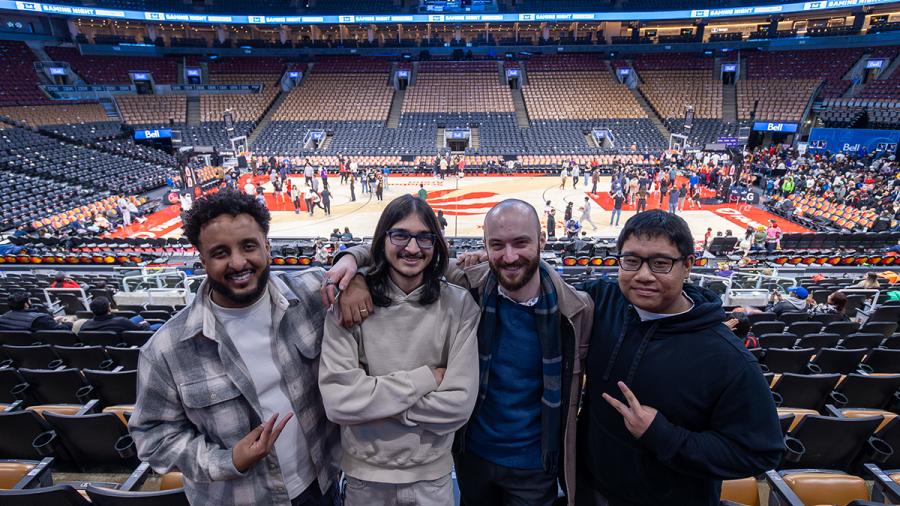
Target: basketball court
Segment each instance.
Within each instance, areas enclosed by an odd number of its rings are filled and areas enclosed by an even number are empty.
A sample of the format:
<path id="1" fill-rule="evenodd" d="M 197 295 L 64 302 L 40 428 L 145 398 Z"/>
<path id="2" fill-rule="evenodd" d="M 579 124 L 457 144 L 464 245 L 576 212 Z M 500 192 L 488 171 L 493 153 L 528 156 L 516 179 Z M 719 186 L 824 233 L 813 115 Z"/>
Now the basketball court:
<path id="1" fill-rule="evenodd" d="M 351 201 L 349 184 L 340 185 L 338 177 L 332 176 L 329 180 L 332 197 L 331 215 L 327 217 L 322 209 L 316 208 L 313 216 L 303 210 L 296 214 L 286 192 L 277 199 L 266 176 L 253 181 L 263 182 L 267 204 L 272 214 L 270 238 L 311 237 L 328 237 L 334 229 L 348 227 L 356 237 L 371 236 L 383 209 L 391 200 L 405 193 L 416 194 L 422 184 L 428 193 L 427 201 L 436 211 L 442 210 L 448 222 L 447 234 L 453 236 L 481 236 L 484 214 L 495 204 L 506 198 L 519 198 L 534 205 L 543 218 L 543 210 L 548 200 L 555 209 L 557 236 L 564 236 L 564 209 L 569 202 L 573 202 L 573 216 L 578 220 L 586 196 L 591 199 L 591 218 L 597 229 L 587 222 L 582 225 L 589 236 L 615 237 L 630 216 L 635 213 L 633 205 L 625 205 L 618 227 L 610 224 L 612 200 L 609 194 L 610 177 L 601 178 L 597 194 L 590 193 L 591 187 L 583 187 L 583 179 L 573 190 L 571 177 L 564 190 L 559 188 L 560 179 L 556 177 L 514 176 L 468 176 L 464 178 L 450 177 L 443 180 L 430 177 L 389 177 L 383 201 L 378 201 L 373 193 L 362 193 L 360 186 L 356 186 L 356 201 Z M 701 242 L 708 226 L 716 233 L 730 230 L 736 235 L 741 235 L 747 226 L 765 225 L 774 216 L 758 208 L 736 204 L 705 205 L 700 209 L 688 209 L 678 212 L 689 224 L 696 240 Z M 143 224 L 134 223 L 124 231 L 120 230 L 112 235 L 119 237 L 177 237 L 181 235 L 180 207 L 175 204 L 155 213 Z M 778 222 L 785 232 L 803 232 L 808 230 L 779 218 Z M 658 192 L 648 197 L 648 208 L 668 208 L 666 199 L 660 206 Z M 302 176 L 292 176 L 291 183 L 306 188 Z M 241 189 L 249 176 L 244 175 L 240 182 Z"/>

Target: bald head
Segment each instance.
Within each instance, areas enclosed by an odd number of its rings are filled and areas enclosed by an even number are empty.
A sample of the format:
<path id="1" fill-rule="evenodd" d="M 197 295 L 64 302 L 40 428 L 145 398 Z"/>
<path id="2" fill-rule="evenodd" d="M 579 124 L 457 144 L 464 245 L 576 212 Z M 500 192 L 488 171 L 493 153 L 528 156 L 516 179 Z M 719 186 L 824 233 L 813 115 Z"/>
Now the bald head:
<path id="1" fill-rule="evenodd" d="M 531 204 L 519 199 L 506 199 L 497 204 L 489 210 L 485 218 L 484 225 L 485 236 L 487 237 L 491 232 L 495 228 L 501 223 L 513 221 L 513 219 L 521 224 L 531 224 L 531 228 L 520 231 L 528 233 L 533 237 L 540 236 L 541 226 L 537 211 Z"/>

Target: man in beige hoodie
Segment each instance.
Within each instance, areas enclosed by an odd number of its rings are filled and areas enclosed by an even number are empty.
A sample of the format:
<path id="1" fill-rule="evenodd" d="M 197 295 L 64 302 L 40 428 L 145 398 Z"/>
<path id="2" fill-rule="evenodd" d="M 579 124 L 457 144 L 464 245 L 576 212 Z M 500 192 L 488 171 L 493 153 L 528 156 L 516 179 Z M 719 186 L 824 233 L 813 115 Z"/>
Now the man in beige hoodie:
<path id="1" fill-rule="evenodd" d="M 480 309 L 467 290 L 447 283 L 442 277 L 449 258 L 434 211 L 423 201 L 406 194 L 390 203 L 385 209 L 376 228 L 372 248 L 373 264 L 365 279 L 378 310 L 359 325 L 346 330 L 335 312 L 327 314 L 320 362 L 319 383 L 327 418 L 341 426 L 341 441 L 344 452 L 341 464 L 348 480 L 345 499 L 346 506 L 414 504 L 418 506 L 453 505 L 450 471 L 453 464 L 451 449 L 455 432 L 466 423 L 475 405 L 479 379 L 477 337 Z M 359 312 L 369 313 L 364 306 Z"/>

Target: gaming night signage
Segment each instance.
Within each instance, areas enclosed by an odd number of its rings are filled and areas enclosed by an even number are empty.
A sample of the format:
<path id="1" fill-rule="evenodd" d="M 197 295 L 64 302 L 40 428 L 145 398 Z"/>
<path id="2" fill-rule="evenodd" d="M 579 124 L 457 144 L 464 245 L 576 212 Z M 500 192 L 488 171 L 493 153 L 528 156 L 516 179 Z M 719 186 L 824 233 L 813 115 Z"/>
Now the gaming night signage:
<path id="1" fill-rule="evenodd" d="M 197 23 L 232 24 L 289 24 L 336 24 L 411 23 L 454 23 L 560 21 L 638 21 L 649 20 L 725 18 L 853 8 L 893 3 L 897 0 L 828 0 L 761 6 L 709 9 L 633 12 L 475 14 L 428 14 L 366 15 L 284 16 L 211 14 L 152 12 L 137 11 L 7 0 L 0 0 L 0 10 L 40 13 L 65 16 L 137 20 L 163 22 L 167 21 Z"/>

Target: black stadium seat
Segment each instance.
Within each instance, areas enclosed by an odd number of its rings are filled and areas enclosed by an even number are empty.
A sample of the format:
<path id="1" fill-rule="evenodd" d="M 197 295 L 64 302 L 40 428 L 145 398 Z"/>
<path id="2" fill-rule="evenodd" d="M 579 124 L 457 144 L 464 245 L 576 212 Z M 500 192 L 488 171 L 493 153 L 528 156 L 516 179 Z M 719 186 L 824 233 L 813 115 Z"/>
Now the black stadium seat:
<path id="1" fill-rule="evenodd" d="M 118 346 L 123 344 L 123 337 L 118 334 L 119 333 L 108 331 L 81 331 L 78 335 L 79 339 L 86 345 L 93 346 Z"/>
<path id="2" fill-rule="evenodd" d="M 64 484 L 47 487 L 17 490 L 0 491 L 0 504 L 7 506 L 91 506 L 91 502 L 86 499 L 74 488 L 70 485 Z"/>
<path id="3" fill-rule="evenodd" d="M 822 348 L 816 352 L 816 356 L 810 363 L 808 367 L 811 372 L 815 374 L 828 373 L 836 373 L 846 375 L 857 370 L 860 362 L 868 351 L 864 348 L 856 349 Z"/>
<path id="4" fill-rule="evenodd" d="M 851 373 L 844 378 L 835 390 L 846 398 L 846 406 L 858 408 L 864 408 L 885 409 L 893 402 L 900 400 L 900 396 L 897 392 L 900 387 L 900 375 L 867 375 Z"/>
<path id="5" fill-rule="evenodd" d="M 853 459 L 862 451 L 867 439 L 883 421 L 881 415 L 868 418 L 849 419 L 814 415 L 807 415 L 788 434 L 785 440 L 788 451 L 778 469 L 805 469 L 814 468 L 844 470 L 849 472 Z"/>
<path id="6" fill-rule="evenodd" d="M 87 380 L 94 388 L 92 395 L 99 400 L 103 406 L 109 406 L 127 404 L 133 404 L 136 402 L 137 382 L 137 370 L 123 371 L 105 371 L 85 369 L 83 372 Z"/>
<path id="7" fill-rule="evenodd" d="M 21 410 L 10 412 L 0 412 L 0 453 L 0 458 L 19 459 L 40 459 L 41 455 L 37 452 L 32 443 L 38 436 L 52 429 L 41 416 L 31 410 Z"/>
<path id="8" fill-rule="evenodd" d="M 794 373 L 801 374 L 806 372 L 806 366 L 816 351 L 811 348 L 804 349 L 782 348 L 768 348 L 765 352 L 762 362 L 765 371 L 778 374 L 787 373 Z"/>
<path id="9" fill-rule="evenodd" d="M 871 349 L 877 347 L 881 343 L 884 338 L 881 334 L 869 333 L 854 333 L 845 337 L 839 342 L 838 347 L 850 349 L 855 348 L 860 348 Z"/>
<path id="10" fill-rule="evenodd" d="M 0 349 L 4 355 L 12 359 L 14 365 L 19 368 L 42 369 L 53 369 L 63 364 L 49 345 L 18 346 L 2 345 Z"/>
<path id="11" fill-rule="evenodd" d="M 784 373 L 772 387 L 772 391 L 776 398 L 776 405 L 791 408 L 802 408 L 820 410 L 824 406 L 827 396 L 835 387 L 840 379 L 840 374 L 819 374 L 803 375 Z"/>
<path id="12" fill-rule="evenodd" d="M 900 373 L 900 350 L 896 350 L 880 348 L 874 348 L 867 356 L 861 365 L 861 369 L 874 373 Z"/>
<path id="13" fill-rule="evenodd" d="M 97 346 L 79 346 L 75 347 L 61 346 L 54 346 L 53 350 L 63 363 L 67 367 L 79 369 L 110 369 L 113 364 L 112 360 L 108 357 L 103 347 Z"/>
<path id="14" fill-rule="evenodd" d="M 140 352 L 139 348 L 106 347 L 106 353 L 112 360 L 115 366 L 120 366 L 125 370 L 136 370 Z"/>
<path id="15" fill-rule="evenodd" d="M 76 464 L 83 472 L 113 472 L 134 469 L 139 464 L 133 442 L 128 434 L 128 429 L 115 414 L 109 413 L 74 415 L 61 415 L 46 411 L 44 416 L 48 424 L 54 428 L 69 449 Z"/>
<path id="16" fill-rule="evenodd" d="M 30 386 L 30 390 L 41 404 L 84 404 L 90 399 L 93 388 L 87 384 L 82 374 L 78 369 L 69 368 L 57 370 L 43 370 L 19 369 L 20 374 Z"/>

